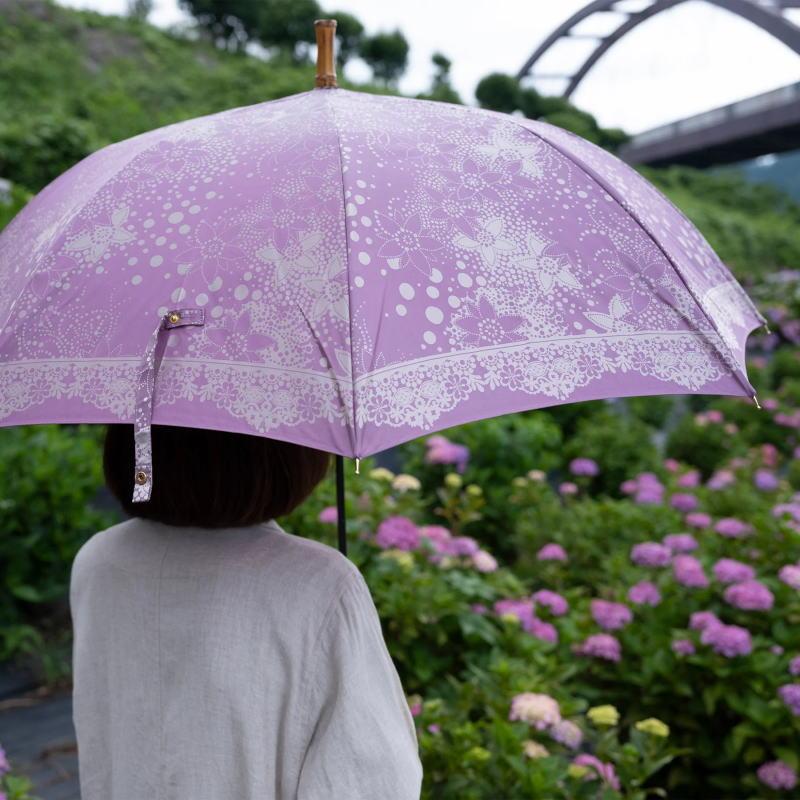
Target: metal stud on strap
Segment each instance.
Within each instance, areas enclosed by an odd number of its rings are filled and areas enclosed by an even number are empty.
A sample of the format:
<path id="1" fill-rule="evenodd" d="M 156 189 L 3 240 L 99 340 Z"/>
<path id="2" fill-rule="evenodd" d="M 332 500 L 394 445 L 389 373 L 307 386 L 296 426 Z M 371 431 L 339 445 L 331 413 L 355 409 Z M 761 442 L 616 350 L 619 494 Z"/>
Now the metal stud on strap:
<path id="1" fill-rule="evenodd" d="M 151 495 L 153 482 L 151 427 L 156 379 L 167 337 L 164 333 L 174 328 L 190 325 L 199 326 L 204 324 L 204 310 L 199 308 L 170 309 L 162 318 L 150 338 L 137 373 L 134 427 L 135 459 L 133 499 L 134 503 L 149 501 Z"/>

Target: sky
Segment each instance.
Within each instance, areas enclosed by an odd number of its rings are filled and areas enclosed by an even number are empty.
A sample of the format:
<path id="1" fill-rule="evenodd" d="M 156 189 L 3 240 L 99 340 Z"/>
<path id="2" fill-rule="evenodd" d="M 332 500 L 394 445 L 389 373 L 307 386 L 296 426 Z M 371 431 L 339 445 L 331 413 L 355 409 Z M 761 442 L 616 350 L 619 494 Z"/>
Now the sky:
<path id="1" fill-rule="evenodd" d="M 800 80 L 800 57 L 763 31 L 733 14 L 699 0 L 690 0 L 649 19 L 610 48 L 579 86 L 571 99 L 580 107 L 594 114 L 602 125 L 637 132 Z M 431 54 L 440 51 L 452 60 L 452 83 L 466 102 L 474 102 L 474 87 L 484 75 L 496 71 L 515 74 L 539 43 L 558 25 L 586 4 L 586 0 L 400 0 L 331 0 L 336 8 L 357 15 L 370 33 L 401 28 L 411 46 L 409 67 L 398 88 L 409 94 L 427 89 L 432 75 Z M 560 43 L 539 63 L 538 70 L 552 75 L 572 72 L 591 48 L 591 42 L 578 40 Z M 156 0 L 151 22 L 163 27 L 186 22 L 176 0 Z M 125 12 L 127 0 L 60 0 L 61 4 L 94 9 L 111 15 Z M 605 14 L 587 19 L 576 28 L 576 32 L 602 35 L 620 16 Z M 547 78 L 532 84 L 544 94 L 560 94 L 564 84 Z M 356 61 L 347 67 L 347 76 L 353 80 L 368 79 L 369 69 Z M 622 0 L 617 6 L 634 11 L 647 4 L 647 0 Z M 789 12 L 790 19 L 800 25 L 800 8 Z"/>

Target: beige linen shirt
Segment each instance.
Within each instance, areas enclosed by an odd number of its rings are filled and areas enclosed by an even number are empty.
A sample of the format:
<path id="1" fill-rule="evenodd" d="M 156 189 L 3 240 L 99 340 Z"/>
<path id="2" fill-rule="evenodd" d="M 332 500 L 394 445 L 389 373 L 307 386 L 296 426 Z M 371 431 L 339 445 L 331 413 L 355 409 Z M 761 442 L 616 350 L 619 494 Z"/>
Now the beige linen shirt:
<path id="1" fill-rule="evenodd" d="M 399 679 L 384 642 L 377 612 L 362 575 L 350 561 L 328 546 L 286 533 L 275 523 L 220 530 L 174 527 L 133 518 L 93 536 L 81 549 L 73 563 L 70 595 L 74 632 L 74 719 L 77 733 L 82 800 L 419 800 L 421 771 L 414 725 Z"/>

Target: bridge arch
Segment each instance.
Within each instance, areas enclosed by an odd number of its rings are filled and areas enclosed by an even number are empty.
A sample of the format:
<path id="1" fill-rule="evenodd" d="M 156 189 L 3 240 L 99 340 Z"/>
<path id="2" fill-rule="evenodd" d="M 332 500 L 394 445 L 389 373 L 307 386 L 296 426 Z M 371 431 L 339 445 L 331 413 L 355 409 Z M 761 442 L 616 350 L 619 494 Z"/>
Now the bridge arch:
<path id="1" fill-rule="evenodd" d="M 559 40 L 573 38 L 588 38 L 597 40 L 596 46 L 575 72 L 569 75 L 549 76 L 569 79 L 563 97 L 568 98 L 598 60 L 619 40 L 644 21 L 687 0 L 655 0 L 648 6 L 636 12 L 628 12 L 615 8 L 621 0 L 595 0 L 582 8 L 552 32 L 536 49 L 516 75 L 519 80 L 528 76 L 536 63 Z M 789 8 L 800 8 L 800 0 L 773 0 L 769 6 L 758 0 L 704 0 L 711 4 L 729 11 L 754 24 L 790 48 L 800 56 L 800 27 L 787 18 L 783 12 Z M 609 12 L 622 15 L 627 18 L 607 36 L 587 36 L 570 32 L 580 22 L 596 14 Z"/>

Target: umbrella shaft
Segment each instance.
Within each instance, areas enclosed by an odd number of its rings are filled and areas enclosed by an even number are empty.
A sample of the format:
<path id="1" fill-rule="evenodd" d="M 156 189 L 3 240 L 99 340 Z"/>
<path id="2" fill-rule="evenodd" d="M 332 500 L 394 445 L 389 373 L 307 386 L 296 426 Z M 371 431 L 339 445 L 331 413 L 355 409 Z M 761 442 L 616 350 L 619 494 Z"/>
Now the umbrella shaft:
<path id="1" fill-rule="evenodd" d="M 345 510 L 345 493 L 344 474 L 343 457 L 340 455 L 336 455 L 336 488 L 337 510 L 338 542 L 339 549 L 342 554 L 347 555 L 346 521 Z"/>

